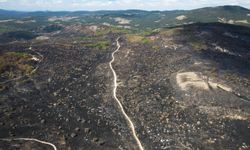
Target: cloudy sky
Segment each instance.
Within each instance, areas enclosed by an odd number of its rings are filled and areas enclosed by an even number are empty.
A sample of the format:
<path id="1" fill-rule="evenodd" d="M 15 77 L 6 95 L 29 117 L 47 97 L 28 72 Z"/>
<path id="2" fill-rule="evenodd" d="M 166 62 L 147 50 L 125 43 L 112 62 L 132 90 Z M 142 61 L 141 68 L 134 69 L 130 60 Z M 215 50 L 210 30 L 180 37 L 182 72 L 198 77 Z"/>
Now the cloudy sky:
<path id="1" fill-rule="evenodd" d="M 55 10 L 53 11 L 62 10 L 114 10 L 133 9 L 156 10 L 163 10 L 186 9 L 191 9 L 209 6 L 230 5 L 239 5 L 250 9 L 250 0 L 0 0 L 0 9 L 19 10 L 25 11 L 44 10 Z"/>

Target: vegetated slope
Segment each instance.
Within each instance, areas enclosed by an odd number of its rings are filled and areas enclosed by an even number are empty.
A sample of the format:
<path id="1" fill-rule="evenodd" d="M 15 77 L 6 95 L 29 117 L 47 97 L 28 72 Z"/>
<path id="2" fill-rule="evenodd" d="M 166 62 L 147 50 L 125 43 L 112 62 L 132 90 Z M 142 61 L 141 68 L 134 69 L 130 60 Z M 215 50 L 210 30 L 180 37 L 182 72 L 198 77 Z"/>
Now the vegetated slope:
<path id="1" fill-rule="evenodd" d="M 195 22 L 216 22 L 220 19 L 218 18 L 224 18 L 228 20 L 248 20 L 249 22 L 249 18 L 248 16 L 249 10 L 245 8 L 237 6 L 221 6 L 217 7 L 210 7 L 198 9 L 190 11 L 187 12 L 187 17 L 194 21 Z"/>
<path id="2" fill-rule="evenodd" d="M 117 26 L 128 28 L 136 28 L 138 29 L 167 27 L 185 24 L 190 24 L 200 22 L 205 23 L 218 22 L 241 25 L 250 26 L 250 10 L 239 6 L 221 6 L 217 7 L 210 7 L 192 10 L 184 10 L 162 11 L 153 11 L 133 10 L 111 11 L 83 11 L 69 12 L 65 11 L 57 12 L 44 11 L 36 12 L 26 12 L 6 11 L 4 10 L 0 11 L 0 21 L 1 26 L 0 31 L 10 29 L 8 30 L 18 29 L 22 26 L 29 30 L 34 29 L 38 26 L 50 23 L 51 24 L 70 24 L 80 22 L 87 24 L 101 24 Z M 30 18 L 29 21 L 24 21 L 25 18 Z M 32 23 L 28 22 L 32 20 Z M 22 25 L 26 23 L 26 26 Z"/>

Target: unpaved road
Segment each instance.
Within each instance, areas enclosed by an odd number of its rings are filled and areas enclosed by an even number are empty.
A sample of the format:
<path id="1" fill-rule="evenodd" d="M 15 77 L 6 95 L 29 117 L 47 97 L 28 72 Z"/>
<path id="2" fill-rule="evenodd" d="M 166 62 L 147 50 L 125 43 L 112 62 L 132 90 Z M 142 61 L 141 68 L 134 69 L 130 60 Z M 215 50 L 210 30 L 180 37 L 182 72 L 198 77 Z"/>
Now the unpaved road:
<path id="1" fill-rule="evenodd" d="M 112 64 L 115 60 L 114 54 L 119 51 L 120 47 L 121 47 L 119 41 L 120 38 L 117 38 L 116 43 L 117 41 L 117 48 L 112 54 L 112 59 L 109 63 L 110 68 L 112 71 L 114 77 L 113 84 L 113 96 L 114 98 L 117 102 L 123 115 L 125 116 L 125 118 L 127 121 L 134 137 L 134 138 L 136 141 L 140 150 L 144 150 L 143 146 L 142 146 L 141 142 L 137 136 L 135 129 L 135 127 L 129 116 L 128 116 L 123 107 L 123 106 L 117 97 L 116 93 L 117 89 L 117 76 L 115 71 L 112 65 Z"/>

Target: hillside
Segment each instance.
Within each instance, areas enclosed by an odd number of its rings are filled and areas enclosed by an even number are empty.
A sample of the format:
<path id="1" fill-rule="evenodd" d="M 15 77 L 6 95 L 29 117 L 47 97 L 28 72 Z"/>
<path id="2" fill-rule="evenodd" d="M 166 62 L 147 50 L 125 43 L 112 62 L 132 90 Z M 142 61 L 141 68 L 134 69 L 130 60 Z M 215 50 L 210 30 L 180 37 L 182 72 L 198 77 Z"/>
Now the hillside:
<path id="1" fill-rule="evenodd" d="M 0 149 L 38 149 L 45 150 L 49 149 L 60 150 L 76 149 L 99 150 L 110 150 L 125 149 L 132 150 L 143 149 L 148 150 L 171 149 L 249 149 L 250 145 L 250 50 L 250 28 L 247 24 L 236 20 L 249 20 L 249 10 L 236 6 L 222 6 L 213 8 L 205 8 L 188 11 L 155 11 L 151 12 L 138 10 L 116 11 L 78 12 L 9 12 L 1 10 L 0 32 Z"/>
<path id="2" fill-rule="evenodd" d="M 1 28 L 17 28 L 21 25 L 25 23 L 31 23 L 23 20 L 27 20 L 28 17 L 36 25 L 29 28 L 33 29 L 39 25 L 48 24 L 66 24 L 78 22 L 82 22 L 86 24 L 100 24 L 123 27 L 126 28 L 134 28 L 139 29 L 144 28 L 149 28 L 154 29 L 164 27 L 168 27 L 185 24 L 190 24 L 200 22 L 204 23 L 219 22 L 246 26 L 250 26 L 250 10 L 242 7 L 236 6 L 222 6 L 218 7 L 203 8 L 194 10 L 187 11 L 183 10 L 169 11 L 149 11 L 135 10 L 113 11 L 95 11 L 91 12 L 87 11 L 67 12 L 66 11 L 58 12 L 52 12 L 48 11 L 44 12 L 21 12 L 0 10 L 0 18 Z"/>

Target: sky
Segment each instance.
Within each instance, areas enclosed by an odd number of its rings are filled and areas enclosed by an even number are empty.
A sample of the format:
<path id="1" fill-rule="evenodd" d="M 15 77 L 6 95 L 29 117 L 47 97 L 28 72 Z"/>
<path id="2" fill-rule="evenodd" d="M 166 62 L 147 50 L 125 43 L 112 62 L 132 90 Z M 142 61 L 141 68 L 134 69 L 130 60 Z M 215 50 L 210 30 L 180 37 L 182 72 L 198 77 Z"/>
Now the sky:
<path id="1" fill-rule="evenodd" d="M 188 10 L 198 8 L 211 6 L 232 5 L 237 5 L 245 7 L 250 9 L 250 0 L 0 0 L 0 9 L 17 10 L 26 11 L 49 10 L 54 11 L 65 10 L 69 11 L 80 10 L 119 10 L 132 9 L 153 10 L 170 10 L 183 9 Z"/>

